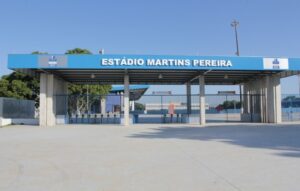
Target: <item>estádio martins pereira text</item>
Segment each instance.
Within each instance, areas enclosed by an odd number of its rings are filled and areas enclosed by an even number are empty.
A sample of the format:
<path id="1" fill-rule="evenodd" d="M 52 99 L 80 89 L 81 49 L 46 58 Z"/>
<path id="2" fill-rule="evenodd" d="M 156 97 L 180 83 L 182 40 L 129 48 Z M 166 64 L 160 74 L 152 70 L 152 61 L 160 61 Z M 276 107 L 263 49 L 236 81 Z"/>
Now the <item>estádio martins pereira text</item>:
<path id="1" fill-rule="evenodd" d="M 229 60 L 219 59 L 221 60 L 211 59 L 202 59 L 198 60 L 198 59 L 193 60 L 187 59 L 152 59 L 132 58 L 103 58 L 101 61 L 101 65 L 104 66 L 179 66 L 184 67 L 184 66 L 205 67 L 232 67 L 232 62 Z"/>

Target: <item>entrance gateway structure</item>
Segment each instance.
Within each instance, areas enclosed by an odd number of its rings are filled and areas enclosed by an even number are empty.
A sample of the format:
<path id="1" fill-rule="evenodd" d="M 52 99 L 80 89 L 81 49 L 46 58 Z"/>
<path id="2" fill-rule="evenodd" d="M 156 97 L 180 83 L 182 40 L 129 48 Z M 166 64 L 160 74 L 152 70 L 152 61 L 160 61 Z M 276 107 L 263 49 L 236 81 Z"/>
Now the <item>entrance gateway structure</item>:
<path id="1" fill-rule="evenodd" d="M 58 103 L 57 95 L 67 95 L 67 83 L 88 84 L 124 84 L 124 92 L 122 96 L 122 118 L 119 122 L 127 126 L 132 123 L 133 117 L 130 116 L 130 84 L 158 84 L 179 85 L 186 84 L 186 102 L 187 112 L 191 111 L 192 104 L 191 95 L 191 85 L 198 85 L 200 91 L 198 95 L 199 106 L 199 112 L 196 120 L 187 119 L 187 122 L 196 122 L 202 125 L 206 123 L 205 114 L 205 85 L 241 85 L 241 100 L 242 104 L 241 113 L 241 121 L 254 121 L 268 123 L 279 123 L 282 121 L 281 116 L 281 95 L 280 78 L 286 77 L 299 74 L 300 68 L 300 58 L 262 57 L 196 56 L 141 55 L 34 55 L 14 54 L 8 56 L 8 68 L 14 70 L 26 73 L 30 75 L 38 75 L 40 78 L 40 126 L 52 126 L 56 124 L 59 108 L 64 106 Z M 252 95 L 264 95 L 262 96 L 257 96 L 253 99 Z"/>

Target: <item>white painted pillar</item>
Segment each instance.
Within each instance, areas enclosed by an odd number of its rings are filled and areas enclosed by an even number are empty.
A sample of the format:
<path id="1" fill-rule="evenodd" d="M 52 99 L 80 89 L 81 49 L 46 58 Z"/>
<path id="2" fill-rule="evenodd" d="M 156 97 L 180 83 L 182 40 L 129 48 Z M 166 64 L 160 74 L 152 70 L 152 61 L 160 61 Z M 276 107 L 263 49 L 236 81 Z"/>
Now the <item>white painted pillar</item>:
<path id="1" fill-rule="evenodd" d="M 135 101 L 133 100 L 129 102 L 131 102 L 131 111 L 135 111 Z"/>
<path id="2" fill-rule="evenodd" d="M 130 110 L 129 103 L 129 76 L 130 75 L 126 74 L 124 76 L 124 93 L 123 97 L 124 103 L 124 125 L 127 126 L 129 125 L 129 119 L 130 121 L 129 114 L 129 108 Z"/>
<path id="3" fill-rule="evenodd" d="M 281 113 L 282 115 L 281 106 L 281 92 L 280 77 L 276 76 L 270 77 L 269 75 L 267 78 L 266 76 L 267 95 L 267 122 L 272 123 L 280 123 L 282 122 L 282 118 Z"/>
<path id="4" fill-rule="evenodd" d="M 191 106 L 191 84 L 192 83 L 188 82 L 186 84 L 186 91 L 187 101 L 186 99 L 187 105 L 187 114 L 191 114 L 192 109 Z"/>
<path id="5" fill-rule="evenodd" d="M 46 74 L 42 73 L 41 75 L 40 73 L 40 105 L 39 122 L 40 126 L 53 126 L 56 124 L 55 109 L 55 104 L 54 91 L 55 84 L 54 75 L 52 74 Z"/>
<path id="6" fill-rule="evenodd" d="M 282 113 L 281 96 L 281 90 L 280 77 L 275 77 L 276 79 L 274 80 L 275 84 L 275 97 L 276 95 L 275 99 L 276 113 L 276 119 L 275 123 L 281 123 L 282 121 Z"/>
<path id="7" fill-rule="evenodd" d="M 101 114 L 103 114 L 103 116 L 106 112 L 106 99 L 105 98 L 101 98 Z"/>
<path id="8" fill-rule="evenodd" d="M 266 110 L 267 104 L 267 95 L 266 80 L 268 79 L 264 78 L 263 78 L 261 82 L 261 87 L 262 85 L 261 90 L 261 113 L 262 111 L 261 116 L 262 116 L 261 119 L 262 119 L 261 122 L 266 123 L 267 121 L 267 108 Z"/>
<path id="9" fill-rule="evenodd" d="M 200 108 L 200 125 L 205 125 L 206 121 L 205 116 L 205 80 L 204 75 L 200 75 L 199 78 L 199 82 L 200 98 L 199 102 Z"/>
<path id="10" fill-rule="evenodd" d="M 239 85 L 240 93 L 240 105 L 241 103 L 240 113 L 243 114 L 244 112 L 243 99 L 244 101 L 243 96 L 243 87 L 244 89 L 243 84 L 241 84 Z"/>
<path id="11" fill-rule="evenodd" d="M 243 113 L 248 114 L 250 113 L 249 106 L 250 108 L 250 94 L 249 89 L 250 85 L 249 87 L 249 82 L 247 83 L 245 83 L 243 87 L 243 95 L 244 93 L 243 100 Z"/>
<path id="12" fill-rule="evenodd" d="M 39 125 L 42 126 L 47 126 L 47 104 L 46 100 L 47 86 L 47 74 L 41 73 L 40 76 L 40 88 L 39 105 Z"/>
<path id="13" fill-rule="evenodd" d="M 68 98 L 69 100 L 68 91 L 69 93 L 68 89 L 69 83 L 68 82 L 64 82 L 64 85 L 63 94 L 65 97 L 64 102 L 65 100 L 65 113 L 66 117 L 65 115 L 66 119 L 68 116 Z"/>
<path id="14" fill-rule="evenodd" d="M 56 122 L 55 121 L 55 112 L 54 89 L 54 75 L 52 74 L 48 74 L 47 77 L 47 92 L 46 96 L 47 108 L 47 126 L 54 126 Z"/>
<path id="15" fill-rule="evenodd" d="M 124 92 L 119 92 L 120 98 L 121 96 L 120 102 L 121 100 L 120 106 L 121 104 L 121 112 L 124 112 L 124 101 L 123 96 L 124 98 Z"/>

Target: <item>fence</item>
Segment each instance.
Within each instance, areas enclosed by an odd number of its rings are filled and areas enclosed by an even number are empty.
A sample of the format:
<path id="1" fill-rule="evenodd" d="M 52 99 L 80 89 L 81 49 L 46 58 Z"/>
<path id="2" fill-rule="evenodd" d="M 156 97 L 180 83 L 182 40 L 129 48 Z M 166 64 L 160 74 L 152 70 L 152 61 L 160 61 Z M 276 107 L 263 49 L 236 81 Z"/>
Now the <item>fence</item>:
<path id="1" fill-rule="evenodd" d="M 188 122 L 188 118 L 199 118 L 200 111 L 199 102 L 199 95 L 191 95 L 191 105 L 189 109 L 188 104 L 188 99 L 187 95 L 145 95 L 135 102 L 135 104 L 140 107 L 131 112 L 131 113 L 139 115 L 139 123 L 164 123 L 168 122 L 179 123 L 184 123 Z M 240 121 L 240 110 L 241 106 L 240 99 L 240 95 L 217 95 L 205 95 L 206 105 L 205 104 L 206 112 L 206 120 L 209 122 L 217 122 Z"/>
<path id="2" fill-rule="evenodd" d="M 189 99 L 187 95 L 144 95 L 136 99 L 136 95 L 130 94 L 130 112 L 134 123 L 181 123 L 196 122 L 199 118 L 200 111 L 199 108 L 199 95 L 192 95 Z M 101 95 L 60 95 L 56 96 L 56 111 L 57 115 L 67 115 L 70 123 L 120 123 L 124 112 L 123 106 L 123 95 L 110 95 L 105 96 Z M 229 95 L 209 94 L 205 96 L 206 102 L 205 108 L 206 110 L 206 118 L 207 122 L 224 122 L 241 121 L 241 106 L 240 95 Z M 250 100 L 251 104 L 262 95 L 243 95 L 243 98 Z M 254 108 L 251 112 L 261 112 Z"/>
<path id="3" fill-rule="evenodd" d="M 22 100 L 10 98 L 0 98 L 0 117 L 5 118 L 17 119 L 18 118 L 27 119 L 31 119 L 35 117 L 35 102 L 31 100 Z"/>
<path id="4" fill-rule="evenodd" d="M 122 105 L 123 97 L 122 95 L 59 95 L 55 96 L 56 102 L 55 111 L 56 109 L 56 115 L 64 115 L 68 117 L 69 123 L 78 123 L 99 124 L 117 124 L 121 122 L 122 115 L 123 113 L 121 105 Z"/>
<path id="5" fill-rule="evenodd" d="M 283 94 L 282 97 L 282 120 L 285 121 L 300 121 L 300 95 L 298 94 Z"/>

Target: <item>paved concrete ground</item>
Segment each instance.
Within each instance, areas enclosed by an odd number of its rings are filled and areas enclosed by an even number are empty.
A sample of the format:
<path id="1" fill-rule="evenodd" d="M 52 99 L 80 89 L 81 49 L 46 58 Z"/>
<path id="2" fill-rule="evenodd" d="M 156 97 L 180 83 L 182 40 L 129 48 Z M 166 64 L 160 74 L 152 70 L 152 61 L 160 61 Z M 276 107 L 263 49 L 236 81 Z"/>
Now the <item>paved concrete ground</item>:
<path id="1" fill-rule="evenodd" d="M 240 190 L 257 191 L 276 190 L 294 191 L 299 190 L 300 170 L 300 124 L 295 124 L 275 126 L 271 125 L 245 124 L 229 124 L 225 126 L 214 125 L 204 128 L 174 125 L 141 125 L 128 128 L 108 126 L 60 126 L 52 128 L 44 128 L 25 126 L 16 126 L 0 128 L 0 190 L 10 191 L 14 190 L 23 191 L 51 191 L 55 190 L 70 191 L 89 191 L 93 190 L 122 191 L 129 190 L 146 191 L 169 190 L 174 191 L 178 190 L 189 191 L 194 190 L 215 191 Z"/>

